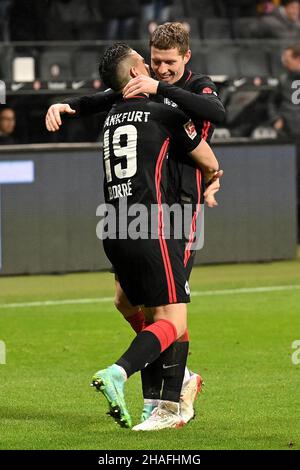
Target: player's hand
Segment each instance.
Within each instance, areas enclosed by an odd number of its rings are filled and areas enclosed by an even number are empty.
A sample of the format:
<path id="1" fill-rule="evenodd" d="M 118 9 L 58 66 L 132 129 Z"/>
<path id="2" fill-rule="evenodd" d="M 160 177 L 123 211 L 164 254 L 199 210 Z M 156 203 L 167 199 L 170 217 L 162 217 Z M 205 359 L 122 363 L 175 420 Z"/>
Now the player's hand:
<path id="1" fill-rule="evenodd" d="M 208 207 L 212 208 L 218 206 L 218 204 L 215 198 L 215 194 L 219 191 L 220 187 L 220 179 L 223 175 L 224 174 L 223 170 L 218 170 L 210 181 L 209 185 L 204 193 L 204 198 L 206 203 Z"/>
<path id="2" fill-rule="evenodd" d="M 130 80 L 123 90 L 123 94 L 124 98 L 131 98 L 136 95 L 140 93 L 156 94 L 159 82 L 148 76 L 144 75 L 140 75 Z"/>
<path id="3" fill-rule="evenodd" d="M 45 120 L 46 127 L 49 132 L 54 132 L 58 131 L 62 123 L 60 115 L 66 113 L 72 115 L 76 113 L 76 111 L 71 108 L 68 104 L 58 103 L 50 106 L 48 110 L 46 115 Z"/>

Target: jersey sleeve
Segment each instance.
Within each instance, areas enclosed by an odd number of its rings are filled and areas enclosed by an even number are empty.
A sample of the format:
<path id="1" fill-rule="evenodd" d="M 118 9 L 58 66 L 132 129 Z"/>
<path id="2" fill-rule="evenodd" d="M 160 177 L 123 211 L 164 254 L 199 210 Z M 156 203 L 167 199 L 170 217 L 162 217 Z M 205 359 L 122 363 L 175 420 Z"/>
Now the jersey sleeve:
<path id="1" fill-rule="evenodd" d="M 209 77 L 200 77 L 193 81 L 192 87 L 193 91 L 189 91 L 176 86 L 168 84 L 163 82 L 159 82 L 158 89 L 159 94 L 173 101 L 186 113 L 194 119 L 198 119 L 209 120 L 216 124 L 221 124 L 225 118 L 225 109 L 218 95 L 216 86 Z"/>
<path id="2" fill-rule="evenodd" d="M 62 102 L 68 104 L 76 111 L 76 116 L 86 116 L 103 112 L 108 112 L 119 97 L 120 95 L 112 90 L 111 89 L 91 95 L 82 96 L 73 98 L 67 98 Z"/>
<path id="3" fill-rule="evenodd" d="M 193 121 L 183 112 L 176 108 L 167 106 L 168 109 L 163 112 L 161 116 L 164 125 L 167 129 L 170 135 L 171 139 L 183 148 L 186 152 L 190 152 L 194 150 L 200 143 L 202 139 L 200 134 L 197 132 L 196 127 Z"/>

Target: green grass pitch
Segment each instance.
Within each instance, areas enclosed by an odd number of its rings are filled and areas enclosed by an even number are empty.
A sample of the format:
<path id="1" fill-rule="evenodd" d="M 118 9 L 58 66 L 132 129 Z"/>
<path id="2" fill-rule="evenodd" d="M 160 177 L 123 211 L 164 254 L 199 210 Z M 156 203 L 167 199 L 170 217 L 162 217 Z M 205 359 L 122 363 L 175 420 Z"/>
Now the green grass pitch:
<path id="1" fill-rule="evenodd" d="M 189 307 L 189 326 L 191 341 L 189 367 L 203 375 L 206 385 L 196 404 L 197 417 L 182 429 L 143 434 L 120 428 L 106 415 L 107 407 L 102 396 L 89 387 L 90 379 L 95 371 L 112 363 L 122 353 L 134 336 L 129 326 L 115 310 L 109 298 L 113 296 L 113 276 L 108 273 L 92 273 L 50 276 L 9 277 L 0 279 L 0 339 L 6 343 L 6 364 L 0 364 L 0 449 L 140 449 L 145 450 L 178 449 L 300 449 L 300 365 L 292 365 L 292 342 L 300 338 L 300 258 L 294 261 L 263 264 L 211 266 L 194 268 L 190 287 L 196 293 Z M 138 373 L 126 383 L 127 401 L 134 423 L 138 423 L 142 405 L 140 379 Z M 82 298 L 91 299 L 102 297 L 101 302 L 44 304 L 16 306 L 10 304 Z M 294 285 L 299 288 L 262 292 L 256 291 L 246 292 L 234 291 L 239 288 Z M 198 292 L 231 290 L 203 296 Z"/>

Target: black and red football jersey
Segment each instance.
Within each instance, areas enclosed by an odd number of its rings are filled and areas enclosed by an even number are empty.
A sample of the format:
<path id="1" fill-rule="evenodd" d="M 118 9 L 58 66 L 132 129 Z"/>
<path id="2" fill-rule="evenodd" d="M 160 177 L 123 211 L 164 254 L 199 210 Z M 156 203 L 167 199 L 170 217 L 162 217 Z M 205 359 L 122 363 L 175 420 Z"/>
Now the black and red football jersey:
<path id="1" fill-rule="evenodd" d="M 225 110 L 221 101 L 218 96 L 218 91 L 216 86 L 209 77 L 189 70 L 185 69 L 183 76 L 174 84 L 170 85 L 164 82 L 159 82 L 157 94 L 150 97 L 155 101 L 166 104 L 170 106 L 174 109 L 178 106 L 188 116 L 192 119 L 195 124 L 197 132 L 201 135 L 201 137 L 209 142 L 213 132 L 215 124 L 223 122 L 225 115 Z M 170 154 L 170 166 L 169 173 L 171 182 L 170 189 L 170 203 L 177 202 L 191 202 L 195 204 L 203 201 L 204 183 L 202 174 L 191 160 L 187 158 L 183 151 L 178 152 L 178 147 L 171 145 Z M 107 113 L 120 95 L 108 89 L 106 92 L 100 92 L 93 95 L 68 99 L 64 101 L 69 104 L 76 110 L 76 114 L 82 116 L 100 112 Z"/>
<path id="2" fill-rule="evenodd" d="M 209 77 L 194 73 L 186 69 L 180 80 L 173 85 L 169 85 L 163 82 L 159 83 L 157 99 L 162 102 L 176 109 L 180 104 L 182 99 L 182 105 L 187 113 L 193 120 L 197 133 L 205 140 L 209 143 L 215 127 L 213 123 L 207 119 L 199 119 L 200 112 L 197 108 L 197 100 L 200 96 L 199 106 L 203 106 L 203 98 L 207 98 L 208 101 L 214 100 L 215 103 L 220 105 L 220 113 L 223 106 L 218 97 L 216 86 Z M 169 169 L 169 175 L 170 181 L 168 198 L 170 202 L 191 203 L 197 205 L 203 203 L 203 196 L 205 188 L 203 173 L 196 165 L 194 161 L 186 158 L 185 153 L 177 146 L 171 144 L 170 150 Z"/>
<path id="3" fill-rule="evenodd" d="M 168 195 L 169 177 L 167 164 L 169 148 L 171 144 L 175 147 L 179 147 L 187 159 L 192 160 L 188 153 L 196 148 L 201 141 L 201 136 L 197 133 L 193 124 L 186 115 L 178 109 L 173 109 L 163 104 L 153 102 L 143 94 L 129 100 L 120 99 L 112 108 L 105 121 L 103 131 L 103 144 L 105 180 L 104 185 L 105 201 L 115 208 L 118 220 L 120 216 L 120 203 L 126 202 L 128 208 L 141 204 L 147 207 L 150 212 L 152 204 L 160 205 L 168 202 Z M 121 233 L 120 224 L 117 222 L 116 233 Z"/>

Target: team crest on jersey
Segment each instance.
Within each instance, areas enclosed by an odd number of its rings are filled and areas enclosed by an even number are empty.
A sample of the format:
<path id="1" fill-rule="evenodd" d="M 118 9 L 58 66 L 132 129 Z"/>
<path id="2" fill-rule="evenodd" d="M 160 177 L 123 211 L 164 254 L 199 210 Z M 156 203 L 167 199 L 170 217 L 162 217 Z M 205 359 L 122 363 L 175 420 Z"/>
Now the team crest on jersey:
<path id="1" fill-rule="evenodd" d="M 185 131 L 189 137 L 193 140 L 197 135 L 197 132 L 194 124 L 192 120 L 189 120 L 184 126 Z"/>

